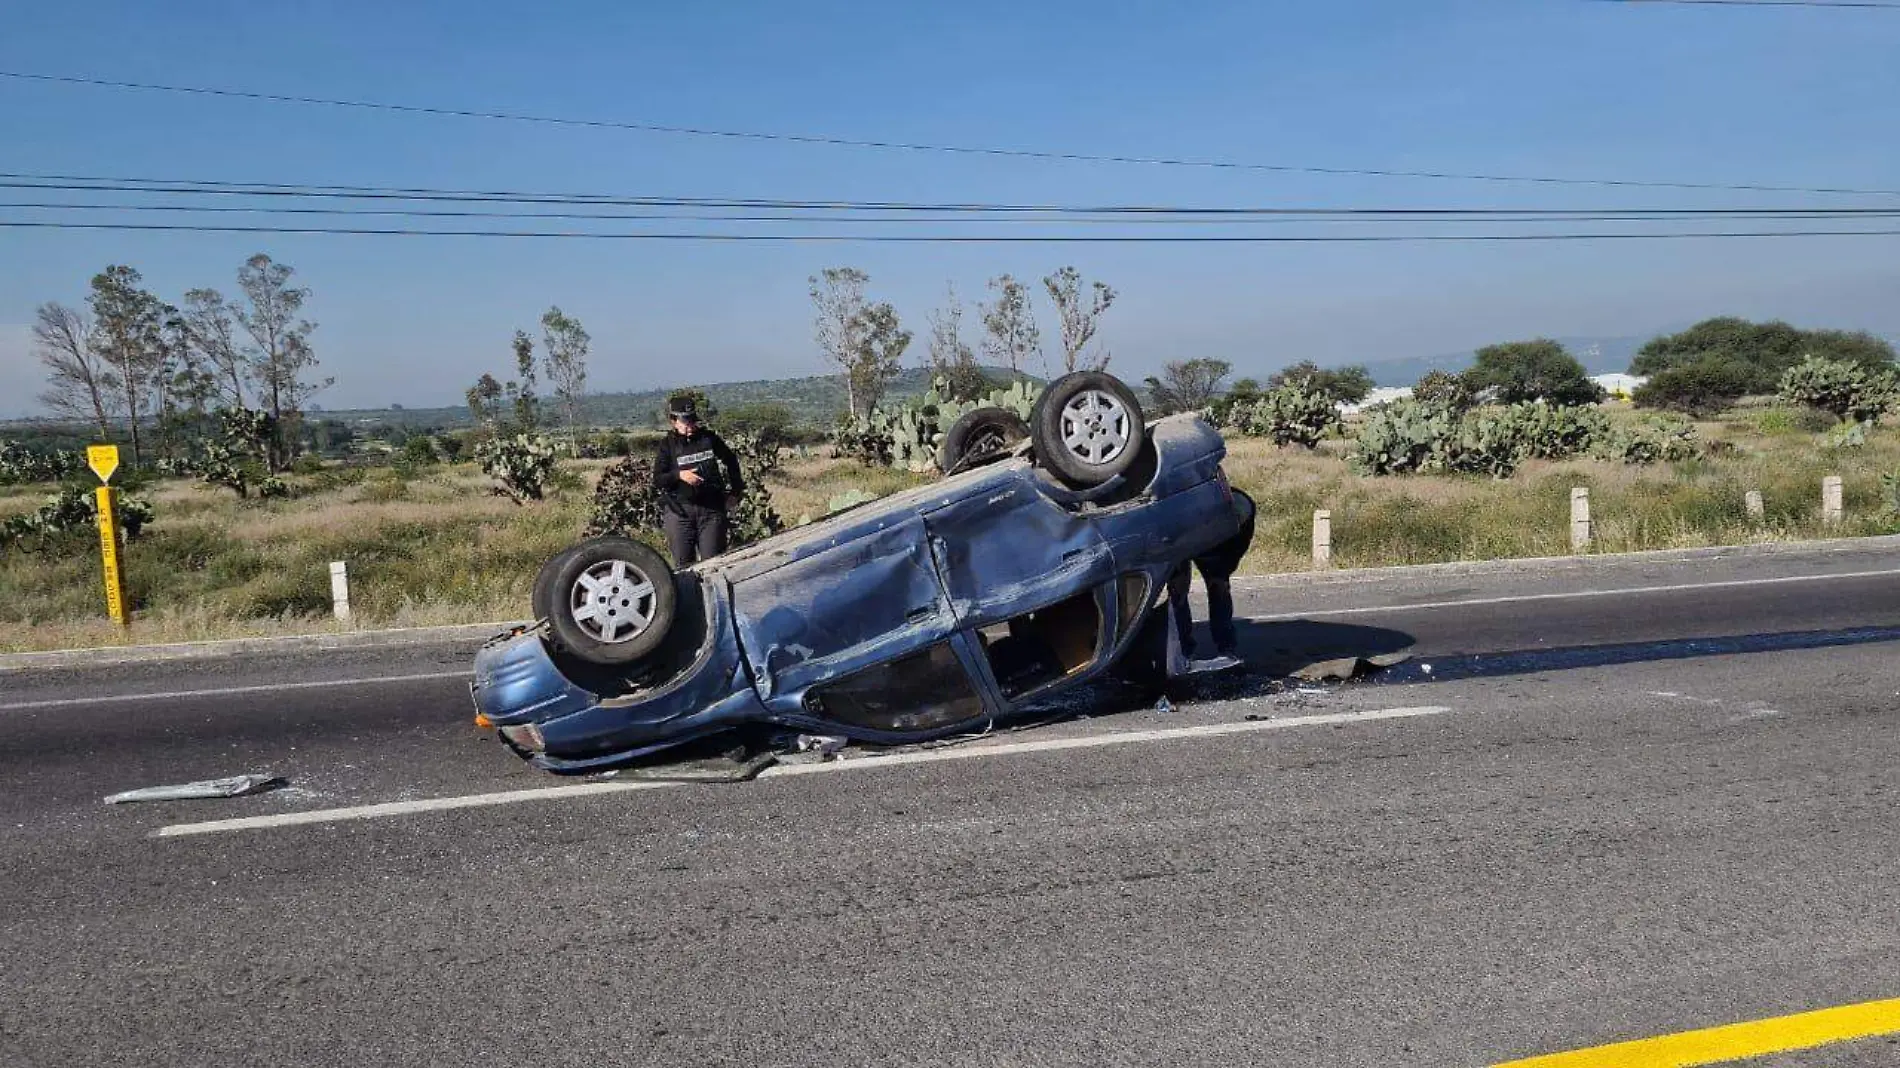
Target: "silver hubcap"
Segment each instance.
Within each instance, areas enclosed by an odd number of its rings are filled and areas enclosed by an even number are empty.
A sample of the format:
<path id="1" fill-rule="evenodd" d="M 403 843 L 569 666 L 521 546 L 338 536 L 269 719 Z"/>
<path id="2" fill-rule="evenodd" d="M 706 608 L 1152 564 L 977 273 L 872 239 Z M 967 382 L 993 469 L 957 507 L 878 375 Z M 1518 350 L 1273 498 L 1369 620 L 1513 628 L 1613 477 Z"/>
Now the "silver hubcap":
<path id="1" fill-rule="evenodd" d="M 1123 403 L 1111 393 L 1092 389 L 1083 391 L 1070 399 L 1061 411 L 1061 434 L 1064 444 L 1074 456 L 1093 466 L 1111 462 L 1125 451 L 1133 435 L 1129 412 Z"/>
<path id="2" fill-rule="evenodd" d="M 652 623 L 656 601 L 654 584 L 643 571 L 625 561 L 611 560 L 595 564 L 577 578 L 570 591 L 569 607 L 572 620 L 594 640 L 608 644 L 615 644 L 631 640 L 647 630 Z"/>

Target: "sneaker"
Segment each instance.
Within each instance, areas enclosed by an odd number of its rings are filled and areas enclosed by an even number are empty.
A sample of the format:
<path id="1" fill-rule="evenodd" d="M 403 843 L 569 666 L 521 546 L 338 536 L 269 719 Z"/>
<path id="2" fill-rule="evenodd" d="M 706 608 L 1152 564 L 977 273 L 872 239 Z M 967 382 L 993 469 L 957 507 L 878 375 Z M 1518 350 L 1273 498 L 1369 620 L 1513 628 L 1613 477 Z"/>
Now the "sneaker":
<path id="1" fill-rule="evenodd" d="M 1241 666 L 1242 662 L 1239 658 L 1231 654 L 1224 653 L 1208 660 L 1196 661 L 1197 667 L 1202 670 L 1213 671 L 1223 671 Z"/>

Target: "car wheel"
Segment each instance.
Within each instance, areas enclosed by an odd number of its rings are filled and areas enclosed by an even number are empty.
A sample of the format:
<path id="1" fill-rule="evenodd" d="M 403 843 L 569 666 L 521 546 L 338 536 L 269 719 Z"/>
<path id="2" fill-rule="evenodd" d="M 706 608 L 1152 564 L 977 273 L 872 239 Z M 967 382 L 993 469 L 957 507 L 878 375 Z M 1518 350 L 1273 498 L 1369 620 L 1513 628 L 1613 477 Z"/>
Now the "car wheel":
<path id="1" fill-rule="evenodd" d="M 594 664 L 625 665 L 635 663 L 660 648 L 674 619 L 677 593 L 672 570 L 658 551 L 627 537 L 609 536 L 587 540 L 557 557 L 551 580 L 553 603 L 548 622 L 557 642 L 577 658 Z"/>
<path id="2" fill-rule="evenodd" d="M 1050 384 L 1039 401 L 1030 426 L 1038 461 L 1072 484 L 1083 486 L 1099 485 L 1127 470 L 1141 454 L 1145 425 L 1139 402 L 1131 389 L 1114 376 L 1096 370 L 1070 373 Z"/>
<path id="3" fill-rule="evenodd" d="M 946 432 L 938 450 L 939 471 L 950 473 L 965 461 L 987 454 L 1005 451 L 1029 437 L 1029 425 L 1011 410 L 999 407 L 982 407 L 961 416 Z"/>

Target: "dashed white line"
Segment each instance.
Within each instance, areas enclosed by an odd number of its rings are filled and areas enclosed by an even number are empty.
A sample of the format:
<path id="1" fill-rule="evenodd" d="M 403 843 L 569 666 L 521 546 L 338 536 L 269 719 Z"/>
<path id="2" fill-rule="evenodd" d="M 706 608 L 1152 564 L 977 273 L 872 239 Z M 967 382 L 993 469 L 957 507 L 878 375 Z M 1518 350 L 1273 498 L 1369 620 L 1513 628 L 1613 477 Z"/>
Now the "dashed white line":
<path id="1" fill-rule="evenodd" d="M 0 712 L 119 703 L 187 699 L 378 684 L 388 684 L 471 677 L 472 671 L 464 670 L 384 676 L 264 684 L 179 691 L 143 692 L 4 703 L 0 703 Z"/>
<path id="2" fill-rule="evenodd" d="M 1118 732 L 917 751 L 808 764 L 772 766 L 760 773 L 759 779 L 874 770 L 882 768 L 1029 753 L 1040 753 L 1192 738 L 1214 737 L 1285 729 L 1396 720 L 1444 714 L 1453 710 L 1446 706 L 1416 706 L 1182 727 Z M 380 818 L 470 808 L 680 787 L 683 783 L 658 781 L 601 782 L 295 812 L 162 826 L 154 834 L 158 837 L 174 837 Z"/>

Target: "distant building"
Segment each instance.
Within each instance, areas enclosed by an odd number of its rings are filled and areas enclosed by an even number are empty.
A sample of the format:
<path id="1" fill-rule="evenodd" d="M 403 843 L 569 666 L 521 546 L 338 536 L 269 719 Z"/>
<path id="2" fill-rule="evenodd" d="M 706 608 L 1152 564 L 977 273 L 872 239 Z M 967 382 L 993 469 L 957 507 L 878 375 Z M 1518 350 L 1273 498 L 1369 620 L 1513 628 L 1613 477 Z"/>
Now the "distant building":
<path id="1" fill-rule="evenodd" d="M 1647 378 L 1620 373 L 1608 373 L 1592 376 L 1591 380 L 1604 389 L 1612 399 L 1630 399 L 1636 389 L 1646 383 Z"/>
<path id="2" fill-rule="evenodd" d="M 1413 393 L 1413 387 L 1380 387 L 1374 389 L 1359 403 L 1340 403 L 1339 408 L 1343 414 L 1355 414 L 1381 404 L 1403 399 L 1409 399 Z"/>

